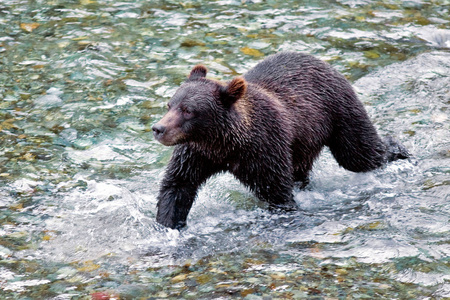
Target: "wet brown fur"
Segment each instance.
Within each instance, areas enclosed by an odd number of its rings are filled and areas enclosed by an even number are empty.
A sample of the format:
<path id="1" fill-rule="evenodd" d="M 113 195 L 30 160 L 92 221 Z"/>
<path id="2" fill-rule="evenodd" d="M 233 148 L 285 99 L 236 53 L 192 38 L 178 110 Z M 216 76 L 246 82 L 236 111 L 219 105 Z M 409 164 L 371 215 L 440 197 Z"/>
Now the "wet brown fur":
<path id="1" fill-rule="evenodd" d="M 188 79 L 177 91 L 169 102 L 170 108 L 168 113 L 154 128 L 155 137 L 164 144 L 176 145 L 164 178 L 158 198 L 157 222 L 174 229 L 183 227 L 199 187 L 213 174 L 228 171 L 253 191 L 258 198 L 269 203 L 272 208 L 292 209 L 296 207 L 292 192 L 294 182 L 307 183 L 309 173 L 315 160 L 324 146 L 328 146 L 340 165 L 353 172 L 363 172 L 375 169 L 388 161 L 407 157 L 407 152 L 391 139 L 386 143 L 381 140 L 351 86 L 346 79 L 327 64 L 311 56 L 289 52 L 283 52 L 267 58 L 241 77 L 234 78 L 227 84 L 205 78 L 207 71 L 206 67 L 198 65 L 193 68 Z"/>

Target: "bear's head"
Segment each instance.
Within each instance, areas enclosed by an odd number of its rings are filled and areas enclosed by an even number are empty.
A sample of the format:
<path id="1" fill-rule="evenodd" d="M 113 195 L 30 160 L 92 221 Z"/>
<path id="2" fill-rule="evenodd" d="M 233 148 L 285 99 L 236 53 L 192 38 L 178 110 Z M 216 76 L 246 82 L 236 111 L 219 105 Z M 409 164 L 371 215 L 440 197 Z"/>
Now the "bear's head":
<path id="1" fill-rule="evenodd" d="M 159 122 L 155 124 L 152 128 L 155 138 L 161 143 L 168 146 L 189 142 L 210 142 L 219 136 L 224 133 L 223 127 L 229 122 L 230 113 L 233 109 L 233 105 L 246 94 L 247 82 L 241 77 L 236 77 L 232 81 L 225 85 L 213 80 L 206 79 L 207 68 L 201 65 L 197 65 L 192 70 L 186 82 L 183 83 L 168 103 L 168 111 Z"/>

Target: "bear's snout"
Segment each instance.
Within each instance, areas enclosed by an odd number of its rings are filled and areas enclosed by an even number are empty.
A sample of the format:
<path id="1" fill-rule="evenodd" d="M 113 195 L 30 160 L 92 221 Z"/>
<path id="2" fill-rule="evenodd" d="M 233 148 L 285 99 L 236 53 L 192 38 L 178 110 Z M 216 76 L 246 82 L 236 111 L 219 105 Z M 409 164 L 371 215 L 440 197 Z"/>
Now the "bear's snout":
<path id="1" fill-rule="evenodd" d="M 160 134 L 164 133 L 164 132 L 166 128 L 166 127 L 158 123 L 154 125 L 153 125 L 152 129 L 154 133 L 155 134 L 159 135 Z"/>
<path id="2" fill-rule="evenodd" d="M 166 127 L 158 123 L 152 126 L 153 133 L 156 139 L 159 140 L 160 140 L 166 129 Z"/>
<path id="3" fill-rule="evenodd" d="M 186 138 L 186 134 L 182 129 L 183 124 L 185 121 L 181 116 L 180 111 L 176 109 L 172 109 L 165 114 L 162 119 L 152 126 L 152 128 L 155 139 L 165 146 L 172 146 L 177 144 L 181 142 Z"/>

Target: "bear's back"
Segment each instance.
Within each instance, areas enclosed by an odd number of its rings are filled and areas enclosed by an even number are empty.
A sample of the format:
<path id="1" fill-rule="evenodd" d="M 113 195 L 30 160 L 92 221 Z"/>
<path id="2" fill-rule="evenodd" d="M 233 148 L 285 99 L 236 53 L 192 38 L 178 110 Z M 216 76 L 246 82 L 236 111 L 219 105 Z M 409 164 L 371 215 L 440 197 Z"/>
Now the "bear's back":
<path id="1" fill-rule="evenodd" d="M 306 84 L 311 80 L 311 75 L 324 67 L 325 64 L 312 56 L 304 54 L 292 52 L 282 52 L 268 57 L 244 74 L 244 78 L 249 82 L 260 86 L 272 91 L 277 90 L 281 87 L 288 85 L 292 87 L 292 83 L 295 82 Z"/>
<path id="2" fill-rule="evenodd" d="M 339 111 L 344 107 L 348 109 L 355 106 L 361 109 L 363 105 L 358 101 L 351 85 L 344 76 L 334 69 L 327 63 L 310 55 L 293 52 L 281 52 L 268 57 L 244 74 L 246 81 L 268 91 L 274 94 L 289 107 L 293 108 L 296 112 L 309 110 L 312 114 L 316 110 L 322 113 L 330 113 Z"/>

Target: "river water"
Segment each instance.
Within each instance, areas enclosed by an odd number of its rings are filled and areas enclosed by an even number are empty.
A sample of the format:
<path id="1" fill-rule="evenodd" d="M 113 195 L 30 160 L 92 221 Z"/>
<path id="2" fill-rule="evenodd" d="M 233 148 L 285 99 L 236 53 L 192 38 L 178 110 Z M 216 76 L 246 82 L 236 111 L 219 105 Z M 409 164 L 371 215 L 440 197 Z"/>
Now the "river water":
<path id="1" fill-rule="evenodd" d="M 450 299 L 450 1 L 373 1 L 369 0 L 305 1 L 243 0 L 195 1 L 35 1 L 7 0 L 0 3 L 0 299 L 231 299 Z M 201 190 L 188 219 L 188 227 L 180 232 L 163 228 L 155 222 L 157 190 L 172 150 L 154 141 L 150 128 L 165 112 L 166 103 L 194 64 L 203 63 L 210 69 L 209 77 L 225 81 L 248 70 L 265 57 L 282 49 L 310 53 L 330 63 L 352 82 L 381 135 L 391 134 L 412 152 L 412 159 L 394 162 L 379 170 L 359 175 L 340 168 L 326 149 L 314 166 L 310 184 L 305 191 L 294 190 L 300 211 L 273 215 L 228 173 L 214 177 Z"/>

